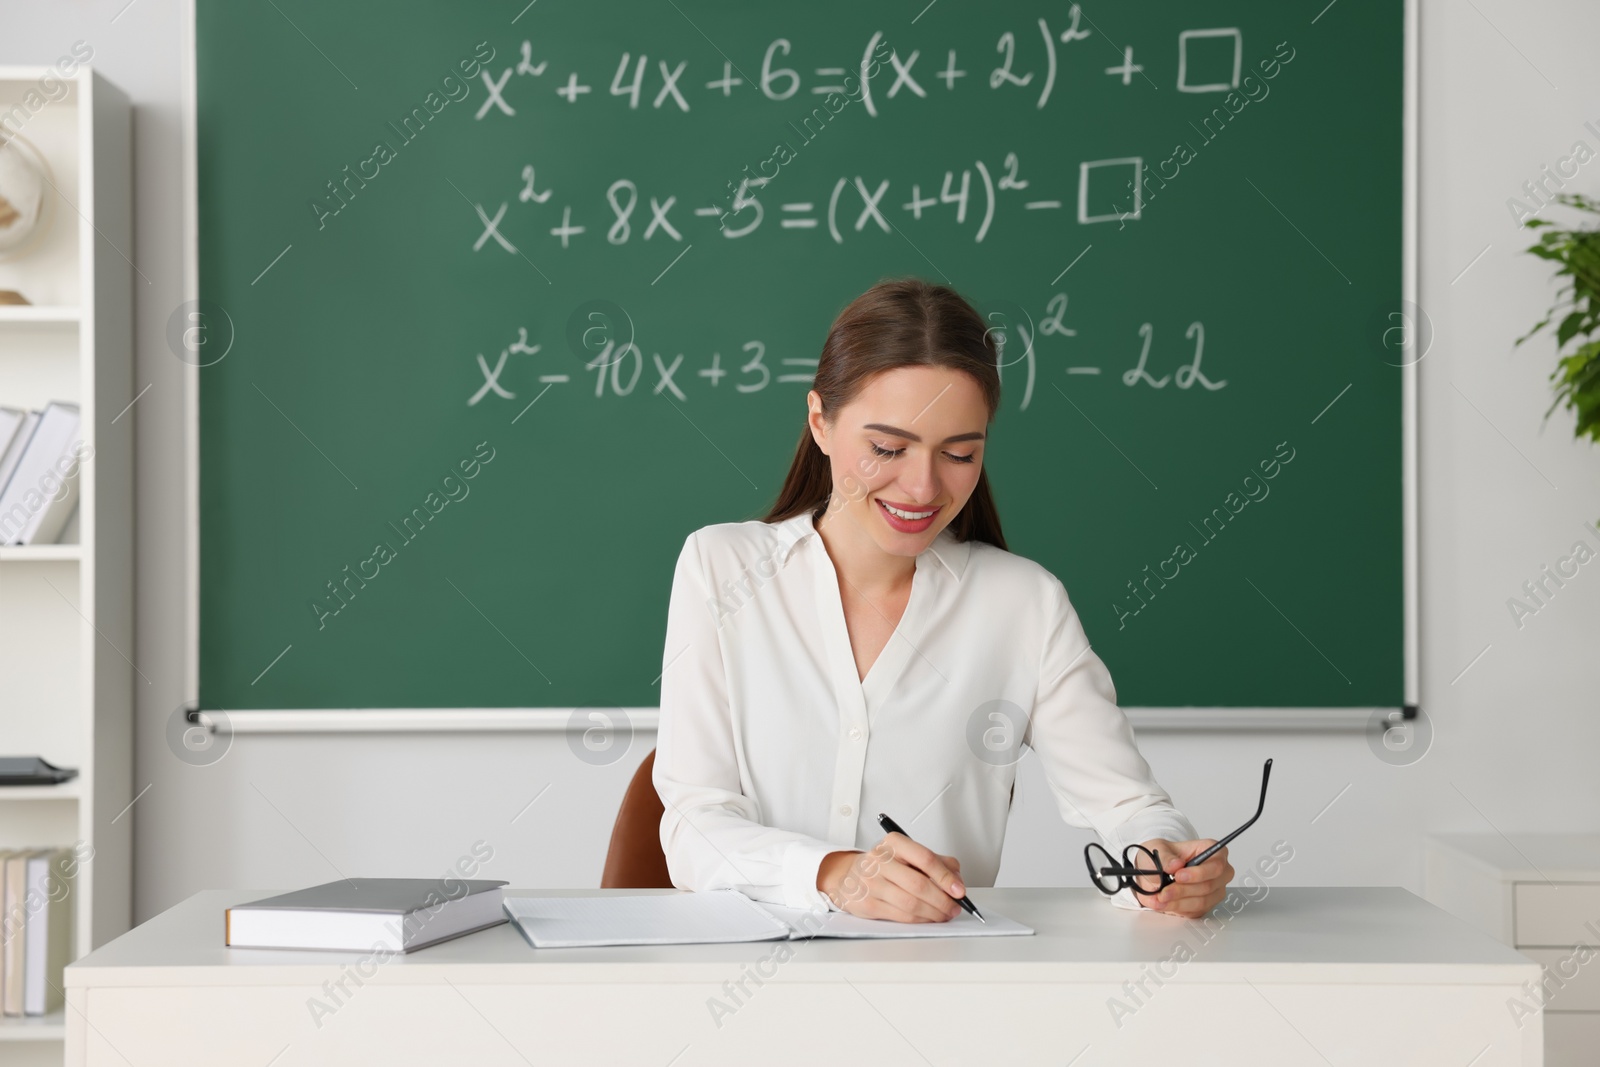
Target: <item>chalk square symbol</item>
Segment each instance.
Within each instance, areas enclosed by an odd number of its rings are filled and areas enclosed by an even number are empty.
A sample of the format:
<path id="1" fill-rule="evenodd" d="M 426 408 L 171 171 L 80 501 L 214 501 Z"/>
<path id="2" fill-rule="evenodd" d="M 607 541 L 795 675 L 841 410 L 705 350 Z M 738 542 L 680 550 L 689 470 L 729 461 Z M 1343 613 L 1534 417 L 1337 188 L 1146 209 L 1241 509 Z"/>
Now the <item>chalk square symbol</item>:
<path id="1" fill-rule="evenodd" d="M 1142 156 L 1080 162 L 1080 175 L 1078 191 L 1078 223 L 1093 223 L 1115 221 L 1138 220 L 1142 213 Z M 1092 171 L 1114 167 L 1129 167 L 1132 171 L 1131 185 L 1133 196 L 1133 208 L 1131 212 L 1116 211 L 1115 202 L 1121 197 L 1121 190 L 1096 202 L 1111 205 L 1113 209 L 1109 214 L 1089 214 L 1091 175 Z M 1112 180 L 1109 176 L 1100 180 L 1108 183 Z"/>
<path id="2" fill-rule="evenodd" d="M 1177 85 L 1178 91 L 1189 93 L 1221 92 L 1237 89 L 1240 80 L 1242 60 L 1242 36 L 1239 28 L 1218 28 L 1181 31 L 1179 35 L 1179 59 Z M 1213 40 L 1231 37 L 1232 47 L 1231 80 L 1225 82 L 1216 82 L 1188 85 L 1189 71 L 1189 44 L 1191 40 Z M 1211 59 L 1213 67 L 1220 56 L 1216 47 L 1207 48 L 1203 47 L 1198 50 L 1200 62 Z M 1207 57 L 1206 52 L 1214 53 Z"/>

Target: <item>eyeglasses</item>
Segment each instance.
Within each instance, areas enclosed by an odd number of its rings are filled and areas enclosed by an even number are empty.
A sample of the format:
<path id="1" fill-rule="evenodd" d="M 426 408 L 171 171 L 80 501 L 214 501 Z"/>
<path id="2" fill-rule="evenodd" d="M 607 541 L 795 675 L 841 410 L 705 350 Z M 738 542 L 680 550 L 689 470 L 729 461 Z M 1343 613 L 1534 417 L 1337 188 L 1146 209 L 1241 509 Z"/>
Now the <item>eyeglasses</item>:
<path id="1" fill-rule="evenodd" d="M 1137 844 L 1125 846 L 1121 864 L 1117 864 L 1110 853 L 1096 841 L 1085 847 L 1085 858 L 1091 881 L 1103 894 L 1112 895 L 1124 888 L 1130 888 L 1138 895 L 1154 895 L 1175 881 L 1172 874 L 1164 870 L 1158 852 Z M 1273 759 L 1268 759 L 1264 764 L 1260 798 L 1256 812 L 1248 821 L 1187 862 L 1184 867 L 1196 866 L 1207 860 L 1255 822 L 1263 811 Z"/>

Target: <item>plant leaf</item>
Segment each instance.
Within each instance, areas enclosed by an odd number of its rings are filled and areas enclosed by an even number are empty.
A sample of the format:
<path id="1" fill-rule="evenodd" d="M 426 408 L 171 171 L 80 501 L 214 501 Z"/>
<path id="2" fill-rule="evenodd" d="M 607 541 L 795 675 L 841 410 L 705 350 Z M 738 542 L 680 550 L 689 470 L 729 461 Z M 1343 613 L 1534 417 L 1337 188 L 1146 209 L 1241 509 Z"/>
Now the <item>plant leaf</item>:
<path id="1" fill-rule="evenodd" d="M 1583 326 L 1588 317 L 1584 311 L 1573 311 L 1566 316 L 1559 325 L 1557 332 L 1557 344 L 1558 350 L 1565 347 L 1567 343 Z"/>

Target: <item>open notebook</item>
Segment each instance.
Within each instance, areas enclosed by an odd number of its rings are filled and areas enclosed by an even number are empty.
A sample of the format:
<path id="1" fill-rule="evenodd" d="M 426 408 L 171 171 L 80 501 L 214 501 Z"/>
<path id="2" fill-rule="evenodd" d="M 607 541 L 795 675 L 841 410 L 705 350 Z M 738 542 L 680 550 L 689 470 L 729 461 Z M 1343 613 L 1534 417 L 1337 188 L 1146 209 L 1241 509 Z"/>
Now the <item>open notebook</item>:
<path id="1" fill-rule="evenodd" d="M 965 912 L 944 923 L 907 923 L 867 919 L 839 912 L 824 913 L 760 903 L 730 889 L 691 893 L 586 897 L 506 897 L 503 908 L 534 948 L 768 941 L 817 937 L 850 938 L 918 938 L 1033 935 L 1033 928 L 985 911 L 985 923 Z"/>

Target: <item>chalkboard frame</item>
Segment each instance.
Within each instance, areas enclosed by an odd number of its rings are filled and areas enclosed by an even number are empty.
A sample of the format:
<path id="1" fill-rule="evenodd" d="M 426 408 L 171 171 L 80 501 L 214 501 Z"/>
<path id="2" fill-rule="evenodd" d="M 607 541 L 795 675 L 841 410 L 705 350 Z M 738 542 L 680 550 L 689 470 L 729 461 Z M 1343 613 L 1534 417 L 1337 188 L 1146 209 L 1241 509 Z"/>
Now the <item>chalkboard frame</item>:
<path id="1" fill-rule="evenodd" d="M 1402 708 L 1123 708 L 1137 728 L 1149 730 L 1301 730 L 1370 729 L 1378 715 L 1416 719 L 1420 706 L 1418 433 L 1417 422 L 1418 393 L 1416 364 L 1408 362 L 1401 370 L 1403 609 L 1404 704 Z M 488 731 L 566 732 L 585 708 L 394 708 L 293 709 L 205 710 L 197 715 L 215 731 L 278 733 Z M 184 678 L 187 692 L 200 693 L 200 583 L 199 366 L 187 365 L 183 373 L 184 492 Z M 1413 312 L 1417 310 L 1417 204 L 1419 0 L 1404 0 L 1402 263 L 1402 298 Z M 197 61 L 196 0 L 185 0 L 183 58 L 184 223 L 183 260 L 186 293 L 199 293 L 198 110 L 195 69 Z M 613 709 L 633 713 L 639 730 L 653 729 L 653 708 Z M 193 716 L 199 704 L 185 710 Z"/>

